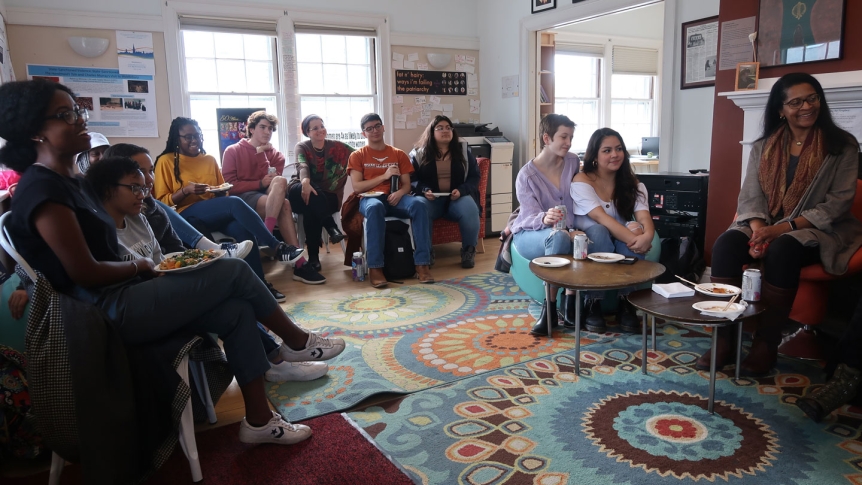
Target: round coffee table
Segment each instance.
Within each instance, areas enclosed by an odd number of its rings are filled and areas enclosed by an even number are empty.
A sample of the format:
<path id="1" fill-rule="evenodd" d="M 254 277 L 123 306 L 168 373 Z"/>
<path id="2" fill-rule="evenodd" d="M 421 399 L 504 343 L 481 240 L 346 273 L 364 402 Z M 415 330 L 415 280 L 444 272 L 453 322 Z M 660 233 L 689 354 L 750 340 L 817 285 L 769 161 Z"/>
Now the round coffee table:
<path id="1" fill-rule="evenodd" d="M 743 323 L 745 319 L 753 317 L 764 311 L 766 306 L 757 302 L 749 302 L 745 311 L 734 322 L 725 318 L 702 315 L 699 310 L 695 310 L 692 305 L 701 301 L 722 301 L 726 303 L 730 300 L 712 297 L 698 293 L 690 297 L 666 298 L 654 292 L 650 288 L 630 293 L 627 300 L 636 308 L 644 312 L 642 323 L 643 337 L 642 349 L 643 357 L 642 373 L 647 374 L 648 361 L 647 346 L 647 316 L 651 317 L 652 339 L 653 350 L 656 350 L 655 335 L 655 318 L 660 317 L 666 320 L 678 322 L 689 326 L 714 328 L 712 332 L 709 389 L 708 412 L 713 413 L 715 390 L 716 362 L 716 349 L 718 336 L 717 328 L 737 325 L 735 379 L 739 380 Z"/>
<path id="2" fill-rule="evenodd" d="M 581 304 L 581 292 L 585 290 L 610 290 L 623 288 L 651 281 L 664 273 L 665 267 L 658 263 L 642 260 L 630 265 L 615 263 L 600 263 L 589 260 L 575 260 L 572 256 L 560 255 L 555 257 L 567 259 L 571 262 L 563 267 L 551 268 L 531 262 L 529 267 L 532 272 L 545 283 L 546 305 L 551 296 L 551 285 L 557 286 L 576 291 L 576 298 L 577 304 L 575 314 L 576 341 L 575 346 L 575 360 L 576 372 L 580 372 L 580 358 Z M 546 320 L 548 336 L 552 336 L 550 322 Z"/>

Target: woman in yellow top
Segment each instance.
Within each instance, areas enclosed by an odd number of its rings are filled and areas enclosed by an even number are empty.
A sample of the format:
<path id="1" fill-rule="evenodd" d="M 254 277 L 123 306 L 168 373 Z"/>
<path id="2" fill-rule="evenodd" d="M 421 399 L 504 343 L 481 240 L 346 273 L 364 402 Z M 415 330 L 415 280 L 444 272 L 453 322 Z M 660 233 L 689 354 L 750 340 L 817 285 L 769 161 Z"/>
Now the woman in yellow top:
<path id="1" fill-rule="evenodd" d="M 198 123 L 190 118 L 178 117 L 172 121 L 165 150 L 157 158 L 155 166 L 154 194 L 157 199 L 170 206 L 175 206 L 180 215 L 193 224 L 222 232 L 238 241 L 251 240 L 255 245 L 246 260 L 259 278 L 264 279 L 263 269 L 260 261 L 258 245 L 268 246 L 270 254 L 283 261 L 300 266 L 305 262 L 305 252 L 291 245 L 279 242 L 267 228 L 256 212 L 240 198 L 231 196 L 217 197 L 216 193 L 208 191 L 209 187 L 223 185 L 224 179 L 215 158 L 205 153 L 202 147 L 203 138 Z M 276 291 L 271 285 L 267 284 L 271 291 Z"/>

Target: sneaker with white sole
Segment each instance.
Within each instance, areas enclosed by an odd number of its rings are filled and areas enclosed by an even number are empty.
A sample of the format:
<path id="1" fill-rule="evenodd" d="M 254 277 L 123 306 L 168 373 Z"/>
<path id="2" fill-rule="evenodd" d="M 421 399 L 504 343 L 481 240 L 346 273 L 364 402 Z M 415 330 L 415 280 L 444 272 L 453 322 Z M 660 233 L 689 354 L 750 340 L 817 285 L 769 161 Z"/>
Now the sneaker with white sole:
<path id="1" fill-rule="evenodd" d="M 345 348 L 345 343 L 343 339 L 336 337 L 321 337 L 315 333 L 309 331 L 309 336 L 305 348 L 300 350 L 293 350 L 287 344 L 282 344 L 280 348 L 280 355 L 283 360 L 289 362 L 321 361 L 328 360 L 340 354 Z"/>
<path id="2" fill-rule="evenodd" d="M 307 263 L 299 267 L 295 267 L 292 279 L 295 281 L 299 281 L 311 285 L 322 284 L 326 282 L 326 278 L 313 268 L 312 264 Z"/>
<path id="3" fill-rule="evenodd" d="M 269 382 L 308 381 L 317 379 L 327 374 L 329 367 L 325 362 L 286 362 L 284 361 L 278 364 L 271 364 L 271 368 L 265 373 L 265 379 Z"/>
<path id="4" fill-rule="evenodd" d="M 286 301 L 286 296 L 276 289 L 274 287 L 269 281 L 264 280 L 265 285 L 275 299 L 279 303 Z"/>
<path id="5" fill-rule="evenodd" d="M 250 253 L 253 247 L 253 242 L 248 240 L 237 243 L 226 242 L 221 244 L 220 249 L 226 252 L 226 256 L 230 258 L 243 259 Z"/>
<path id="6" fill-rule="evenodd" d="M 299 262 L 301 266 L 307 259 L 307 251 L 285 243 L 281 243 L 276 249 L 276 257 L 278 260 L 286 262 L 290 265 L 296 266 Z"/>
<path id="7" fill-rule="evenodd" d="M 250 425 L 244 417 L 242 421 L 239 432 L 239 440 L 244 443 L 261 443 L 288 444 L 294 444 L 302 441 L 310 437 L 312 433 L 310 427 L 300 424 L 293 424 L 274 411 L 272 411 L 273 416 L 267 424 L 259 427 L 255 427 Z"/>

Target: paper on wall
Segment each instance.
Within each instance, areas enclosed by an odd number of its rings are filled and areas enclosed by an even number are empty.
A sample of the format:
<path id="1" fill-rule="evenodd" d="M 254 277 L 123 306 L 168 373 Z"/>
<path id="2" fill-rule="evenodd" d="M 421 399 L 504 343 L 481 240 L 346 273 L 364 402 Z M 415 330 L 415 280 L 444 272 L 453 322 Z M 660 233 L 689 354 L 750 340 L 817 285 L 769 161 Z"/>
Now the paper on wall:
<path id="1" fill-rule="evenodd" d="M 417 127 L 417 122 L 413 121 L 408 121 L 406 124 L 406 129 L 416 129 Z"/>
<path id="2" fill-rule="evenodd" d="M 424 96 L 416 96 L 415 99 L 415 104 L 419 105 L 427 103 L 426 102 L 426 97 Z"/>
<path id="3" fill-rule="evenodd" d="M 146 75 L 155 76 L 153 33 L 146 32 L 116 31 L 116 38 L 119 72 L 123 75 Z"/>
<path id="4" fill-rule="evenodd" d="M 452 104 L 442 104 L 442 111 L 448 111 L 450 112 L 454 110 L 454 105 Z"/>
<path id="5" fill-rule="evenodd" d="M 422 105 L 422 110 L 425 111 L 431 111 L 433 107 L 433 104 L 431 103 L 427 103 Z"/>
<path id="6" fill-rule="evenodd" d="M 474 73 L 476 69 L 472 66 L 468 64 L 457 64 L 456 62 L 456 71 L 460 71 L 470 73 Z"/>
<path id="7" fill-rule="evenodd" d="M 407 120 L 407 114 L 395 114 L 395 121 L 398 122 L 406 122 Z"/>
<path id="8" fill-rule="evenodd" d="M 426 116 L 422 116 L 417 119 L 417 123 L 424 126 L 428 124 L 430 120 L 430 117 Z"/>
<path id="9" fill-rule="evenodd" d="M 428 102 L 429 100 L 431 104 L 440 104 L 441 102 L 441 98 L 438 96 L 436 96 L 432 95 L 433 96 L 430 96 Z"/>
<path id="10" fill-rule="evenodd" d="M 401 95 L 395 95 L 392 100 L 393 102 L 393 104 L 399 104 L 403 103 L 403 96 Z"/>
<path id="11" fill-rule="evenodd" d="M 465 56 L 460 54 L 457 54 L 455 57 L 456 64 L 465 62 Z"/>
<path id="12" fill-rule="evenodd" d="M 413 61 L 404 61 L 404 69 L 408 69 L 412 70 L 416 68 L 415 62 Z"/>
<path id="13" fill-rule="evenodd" d="M 450 111 L 444 111 L 442 114 L 447 117 L 451 119 L 453 115 L 454 114 Z"/>
<path id="14" fill-rule="evenodd" d="M 477 88 L 478 86 L 478 81 L 473 80 L 471 81 L 467 81 L 467 84 L 468 88 Z"/>
<path id="15" fill-rule="evenodd" d="M 474 96 L 478 95 L 478 89 L 474 88 L 468 88 L 467 93 L 468 96 Z"/>
<path id="16" fill-rule="evenodd" d="M 434 111 L 443 111 L 442 105 L 438 103 L 434 104 L 432 104 L 431 110 Z"/>
<path id="17" fill-rule="evenodd" d="M 475 63 L 475 57 L 471 56 L 465 56 L 464 58 L 464 62 L 468 63 L 466 64 L 474 65 Z"/>
<path id="18" fill-rule="evenodd" d="M 467 80 L 470 81 L 476 81 L 477 79 L 477 75 L 474 73 L 468 73 L 467 76 Z"/>
<path id="19" fill-rule="evenodd" d="M 392 56 L 392 60 L 396 62 L 403 62 L 404 58 L 404 55 L 400 53 L 393 52 Z"/>
<path id="20" fill-rule="evenodd" d="M 479 114 L 480 112 L 480 107 L 478 106 L 473 106 L 471 105 L 470 109 L 470 113 L 473 114 Z"/>
<path id="21" fill-rule="evenodd" d="M 474 99 L 470 99 L 469 102 L 470 106 L 480 106 L 481 102 L 480 100 Z"/>
<path id="22" fill-rule="evenodd" d="M 417 70 L 428 70 L 429 68 L 427 63 L 417 63 L 416 66 Z"/>
<path id="23" fill-rule="evenodd" d="M 407 124 L 403 121 L 397 121 L 393 124 L 395 125 L 395 129 L 405 129 L 406 125 Z"/>
<path id="24" fill-rule="evenodd" d="M 401 70 L 404 69 L 404 63 L 403 61 L 393 60 L 392 65 L 393 69 Z"/>
<path id="25" fill-rule="evenodd" d="M 411 53 L 407 55 L 407 60 L 413 62 L 418 61 L 419 57 L 418 53 Z"/>

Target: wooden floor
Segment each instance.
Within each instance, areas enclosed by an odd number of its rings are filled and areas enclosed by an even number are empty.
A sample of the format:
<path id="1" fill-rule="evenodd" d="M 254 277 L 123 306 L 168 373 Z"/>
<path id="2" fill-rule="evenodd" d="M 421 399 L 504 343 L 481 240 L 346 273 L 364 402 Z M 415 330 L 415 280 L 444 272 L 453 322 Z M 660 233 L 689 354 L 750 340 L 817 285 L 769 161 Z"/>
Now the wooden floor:
<path id="1" fill-rule="evenodd" d="M 369 282 L 353 282 L 351 268 L 343 266 L 343 253 L 339 245 L 330 246 L 330 255 L 321 250 L 322 273 L 327 279 L 327 283 L 320 285 L 309 285 L 292 280 L 292 269 L 280 262 L 263 262 L 267 280 L 288 297 L 286 303 L 302 302 L 324 297 L 329 298 L 351 294 L 365 289 L 372 290 Z M 436 261 L 431 270 L 435 280 L 440 281 L 472 274 L 488 272 L 493 270 L 500 244 L 497 238 L 487 238 L 485 242 L 485 253 L 476 253 L 475 268 L 468 270 L 460 267 L 460 243 L 452 243 L 434 246 Z M 216 407 L 218 421 L 214 426 L 206 423 L 196 426 L 196 432 L 238 422 L 244 417 L 244 406 L 239 389 L 235 381 L 222 396 Z M 405 280 L 405 285 L 418 284 L 418 280 Z M 365 406 L 374 400 L 360 404 Z"/>

